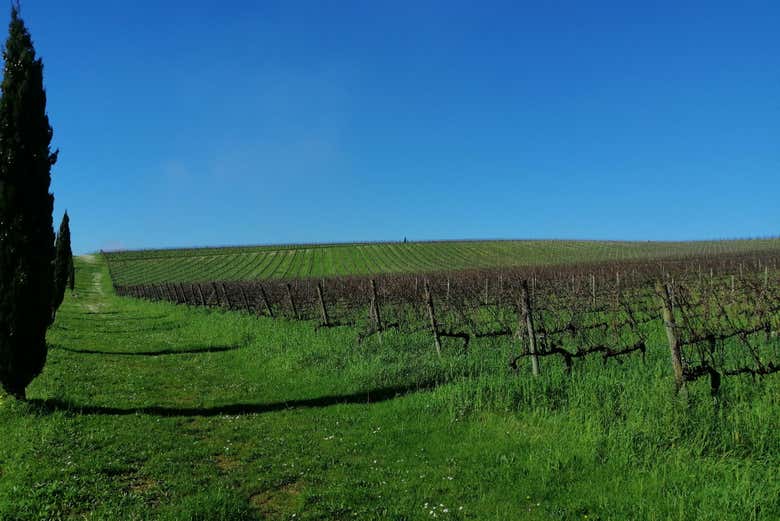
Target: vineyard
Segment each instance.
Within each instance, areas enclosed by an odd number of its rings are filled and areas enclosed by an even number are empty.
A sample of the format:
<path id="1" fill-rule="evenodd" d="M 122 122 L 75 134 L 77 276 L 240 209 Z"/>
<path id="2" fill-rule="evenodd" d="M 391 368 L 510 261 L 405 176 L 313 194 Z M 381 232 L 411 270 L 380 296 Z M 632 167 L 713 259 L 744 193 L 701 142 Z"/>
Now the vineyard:
<path id="1" fill-rule="evenodd" d="M 192 282 L 285 279 L 347 275 L 372 275 L 390 273 L 419 273 L 446 270 L 508 268 L 603 262 L 617 262 L 693 256 L 713 256 L 724 254 L 772 253 L 780 250 L 780 239 L 759 239 L 753 240 L 681 242 L 534 241 L 463 241 L 265 246 L 131 251 L 106 253 L 114 283 L 121 285 L 167 282 Z"/>
<path id="2" fill-rule="evenodd" d="M 680 258 L 284 279 L 114 283 L 104 256 L 76 258 L 76 291 L 68 292 L 46 339 L 50 346 L 46 370 L 31 384 L 28 403 L 5 403 L 0 409 L 1 448 L 0 519 L 78 518 L 95 509 L 94 519 L 337 519 L 568 520 L 677 519 L 681 521 L 766 521 L 780 518 L 778 372 L 780 364 L 780 286 L 779 253 L 767 250 Z"/>
<path id="3" fill-rule="evenodd" d="M 749 253 L 729 253 L 671 258 L 516 268 L 500 268 L 365 276 L 350 276 L 249 281 L 213 280 L 206 282 L 154 282 L 160 272 L 152 274 L 148 283 L 129 285 L 115 284 L 118 295 L 198 306 L 217 307 L 271 317 L 310 321 L 314 328 L 353 327 L 356 346 L 368 341 L 382 342 L 382 335 L 391 330 L 405 334 L 427 334 L 439 358 L 446 352 L 495 347 L 496 340 L 506 339 L 508 367 L 517 372 L 525 368 L 537 376 L 545 365 L 570 372 L 579 359 L 598 357 L 605 363 L 620 363 L 624 357 L 644 357 L 649 349 L 665 349 L 672 359 L 669 375 L 680 389 L 687 382 L 707 376 L 713 395 L 717 394 L 723 377 L 746 375 L 757 377 L 780 371 L 780 286 L 777 275 L 778 252 L 756 251 Z"/>

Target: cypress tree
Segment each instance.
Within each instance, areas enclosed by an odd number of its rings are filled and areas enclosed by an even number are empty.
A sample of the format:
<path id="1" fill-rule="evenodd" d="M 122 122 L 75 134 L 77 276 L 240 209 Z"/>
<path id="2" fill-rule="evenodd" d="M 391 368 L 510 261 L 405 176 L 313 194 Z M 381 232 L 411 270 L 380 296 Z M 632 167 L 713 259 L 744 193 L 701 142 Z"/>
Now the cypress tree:
<path id="1" fill-rule="evenodd" d="M 75 268 L 73 260 L 72 253 L 71 254 L 69 266 L 69 270 L 68 283 L 69 289 L 70 289 L 72 293 L 74 291 L 75 281 Z"/>
<path id="2" fill-rule="evenodd" d="M 46 96 L 43 86 L 43 64 L 36 56 L 30 34 L 20 18 L 18 4 L 12 7 L 9 34 L 3 54 L 4 68 L 0 101 L 0 385 L 11 395 L 24 399 L 26 386 L 40 373 L 45 363 L 47 351 L 45 336 L 51 315 L 53 284 L 54 235 L 52 224 L 53 196 L 49 193 L 51 168 L 58 155 L 50 151 L 52 132 L 46 112 Z"/>
<path id="3" fill-rule="evenodd" d="M 66 210 L 63 217 L 55 243 L 54 284 L 54 292 L 52 306 L 52 314 L 51 321 L 53 322 L 57 310 L 63 301 L 69 278 L 72 276 L 73 268 L 73 261 L 70 241 L 69 218 Z"/>

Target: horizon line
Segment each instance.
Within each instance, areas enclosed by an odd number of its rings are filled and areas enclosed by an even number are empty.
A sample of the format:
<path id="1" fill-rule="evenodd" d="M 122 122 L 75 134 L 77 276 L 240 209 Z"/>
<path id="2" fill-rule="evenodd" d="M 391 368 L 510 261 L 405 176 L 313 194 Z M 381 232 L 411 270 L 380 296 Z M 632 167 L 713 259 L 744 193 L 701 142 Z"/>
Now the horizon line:
<path id="1" fill-rule="evenodd" d="M 236 248 L 267 248 L 292 249 L 302 247 L 332 247 L 387 244 L 421 244 L 444 243 L 481 242 L 592 242 L 615 243 L 682 243 L 756 241 L 775 240 L 780 239 L 780 235 L 770 235 L 766 236 L 707 239 L 661 240 L 624 239 L 604 239 L 524 238 L 479 238 L 408 240 L 373 240 L 351 241 L 309 242 L 236 244 L 189 246 L 179 246 L 135 248 L 101 249 L 81 255 L 105 253 L 109 254 L 131 252 L 175 251 L 180 250 L 210 250 Z"/>

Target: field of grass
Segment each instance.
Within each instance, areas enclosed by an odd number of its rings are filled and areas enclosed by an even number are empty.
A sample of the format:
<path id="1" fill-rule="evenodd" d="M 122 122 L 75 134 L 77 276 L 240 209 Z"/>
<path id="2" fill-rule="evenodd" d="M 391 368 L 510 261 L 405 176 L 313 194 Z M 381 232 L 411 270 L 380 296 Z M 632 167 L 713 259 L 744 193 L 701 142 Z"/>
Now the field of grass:
<path id="1" fill-rule="evenodd" d="M 780 249 L 780 239 L 756 239 L 750 240 L 679 242 L 530 241 L 480 241 L 271 246 L 131 251 L 107 254 L 114 282 L 123 285 L 163 282 L 190 282 L 216 280 L 250 280 L 276 278 L 320 277 L 334 275 L 355 275 L 538 265 L 658 258 L 687 255 L 773 251 Z"/>
<path id="2" fill-rule="evenodd" d="M 692 384 L 686 396 L 674 396 L 663 332 L 655 332 L 645 364 L 637 357 L 604 366 L 597 360 L 577 364 L 569 377 L 557 363 L 544 360 L 541 378 L 508 372 L 506 362 L 512 347 L 508 339 L 479 339 L 466 354 L 448 342 L 439 361 L 428 334 L 394 334 L 357 346 L 352 328 L 315 331 L 312 323 L 258 318 L 240 313 L 145 302 L 114 296 L 103 259 L 77 260 L 77 292 L 68 295 L 49 334 L 49 359 L 43 374 L 28 388 L 29 404 L 4 399 L 0 409 L 0 519 L 181 519 L 540 520 L 780 520 L 780 379 L 728 378 L 715 404 L 704 381 Z"/>

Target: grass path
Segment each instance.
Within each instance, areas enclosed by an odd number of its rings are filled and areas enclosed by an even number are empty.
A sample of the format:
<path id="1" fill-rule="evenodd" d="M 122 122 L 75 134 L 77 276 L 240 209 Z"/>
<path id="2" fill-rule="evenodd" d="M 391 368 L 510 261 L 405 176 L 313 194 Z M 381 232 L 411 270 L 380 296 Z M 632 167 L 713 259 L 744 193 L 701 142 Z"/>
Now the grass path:
<path id="1" fill-rule="evenodd" d="M 382 345 L 370 342 L 356 348 L 354 331 L 343 327 L 314 334 L 312 325 L 118 298 L 111 291 L 107 270 L 100 258 L 78 258 L 76 292 L 68 295 L 49 334 L 50 351 L 46 368 L 28 389 L 30 403 L 0 402 L 0 519 L 289 519 L 618 520 L 628 519 L 731 520 L 780 518 L 779 408 L 777 379 L 725 388 L 723 408 L 714 410 L 704 387 L 693 390 L 684 410 L 670 397 L 668 381 L 657 376 L 666 372 L 666 356 L 650 354 L 649 362 L 578 368 L 571 379 L 548 363 L 539 381 L 510 375 L 505 368 L 509 345 L 488 340 L 464 354 L 447 344 L 443 363 L 437 359 L 426 335 L 386 335 Z"/>

